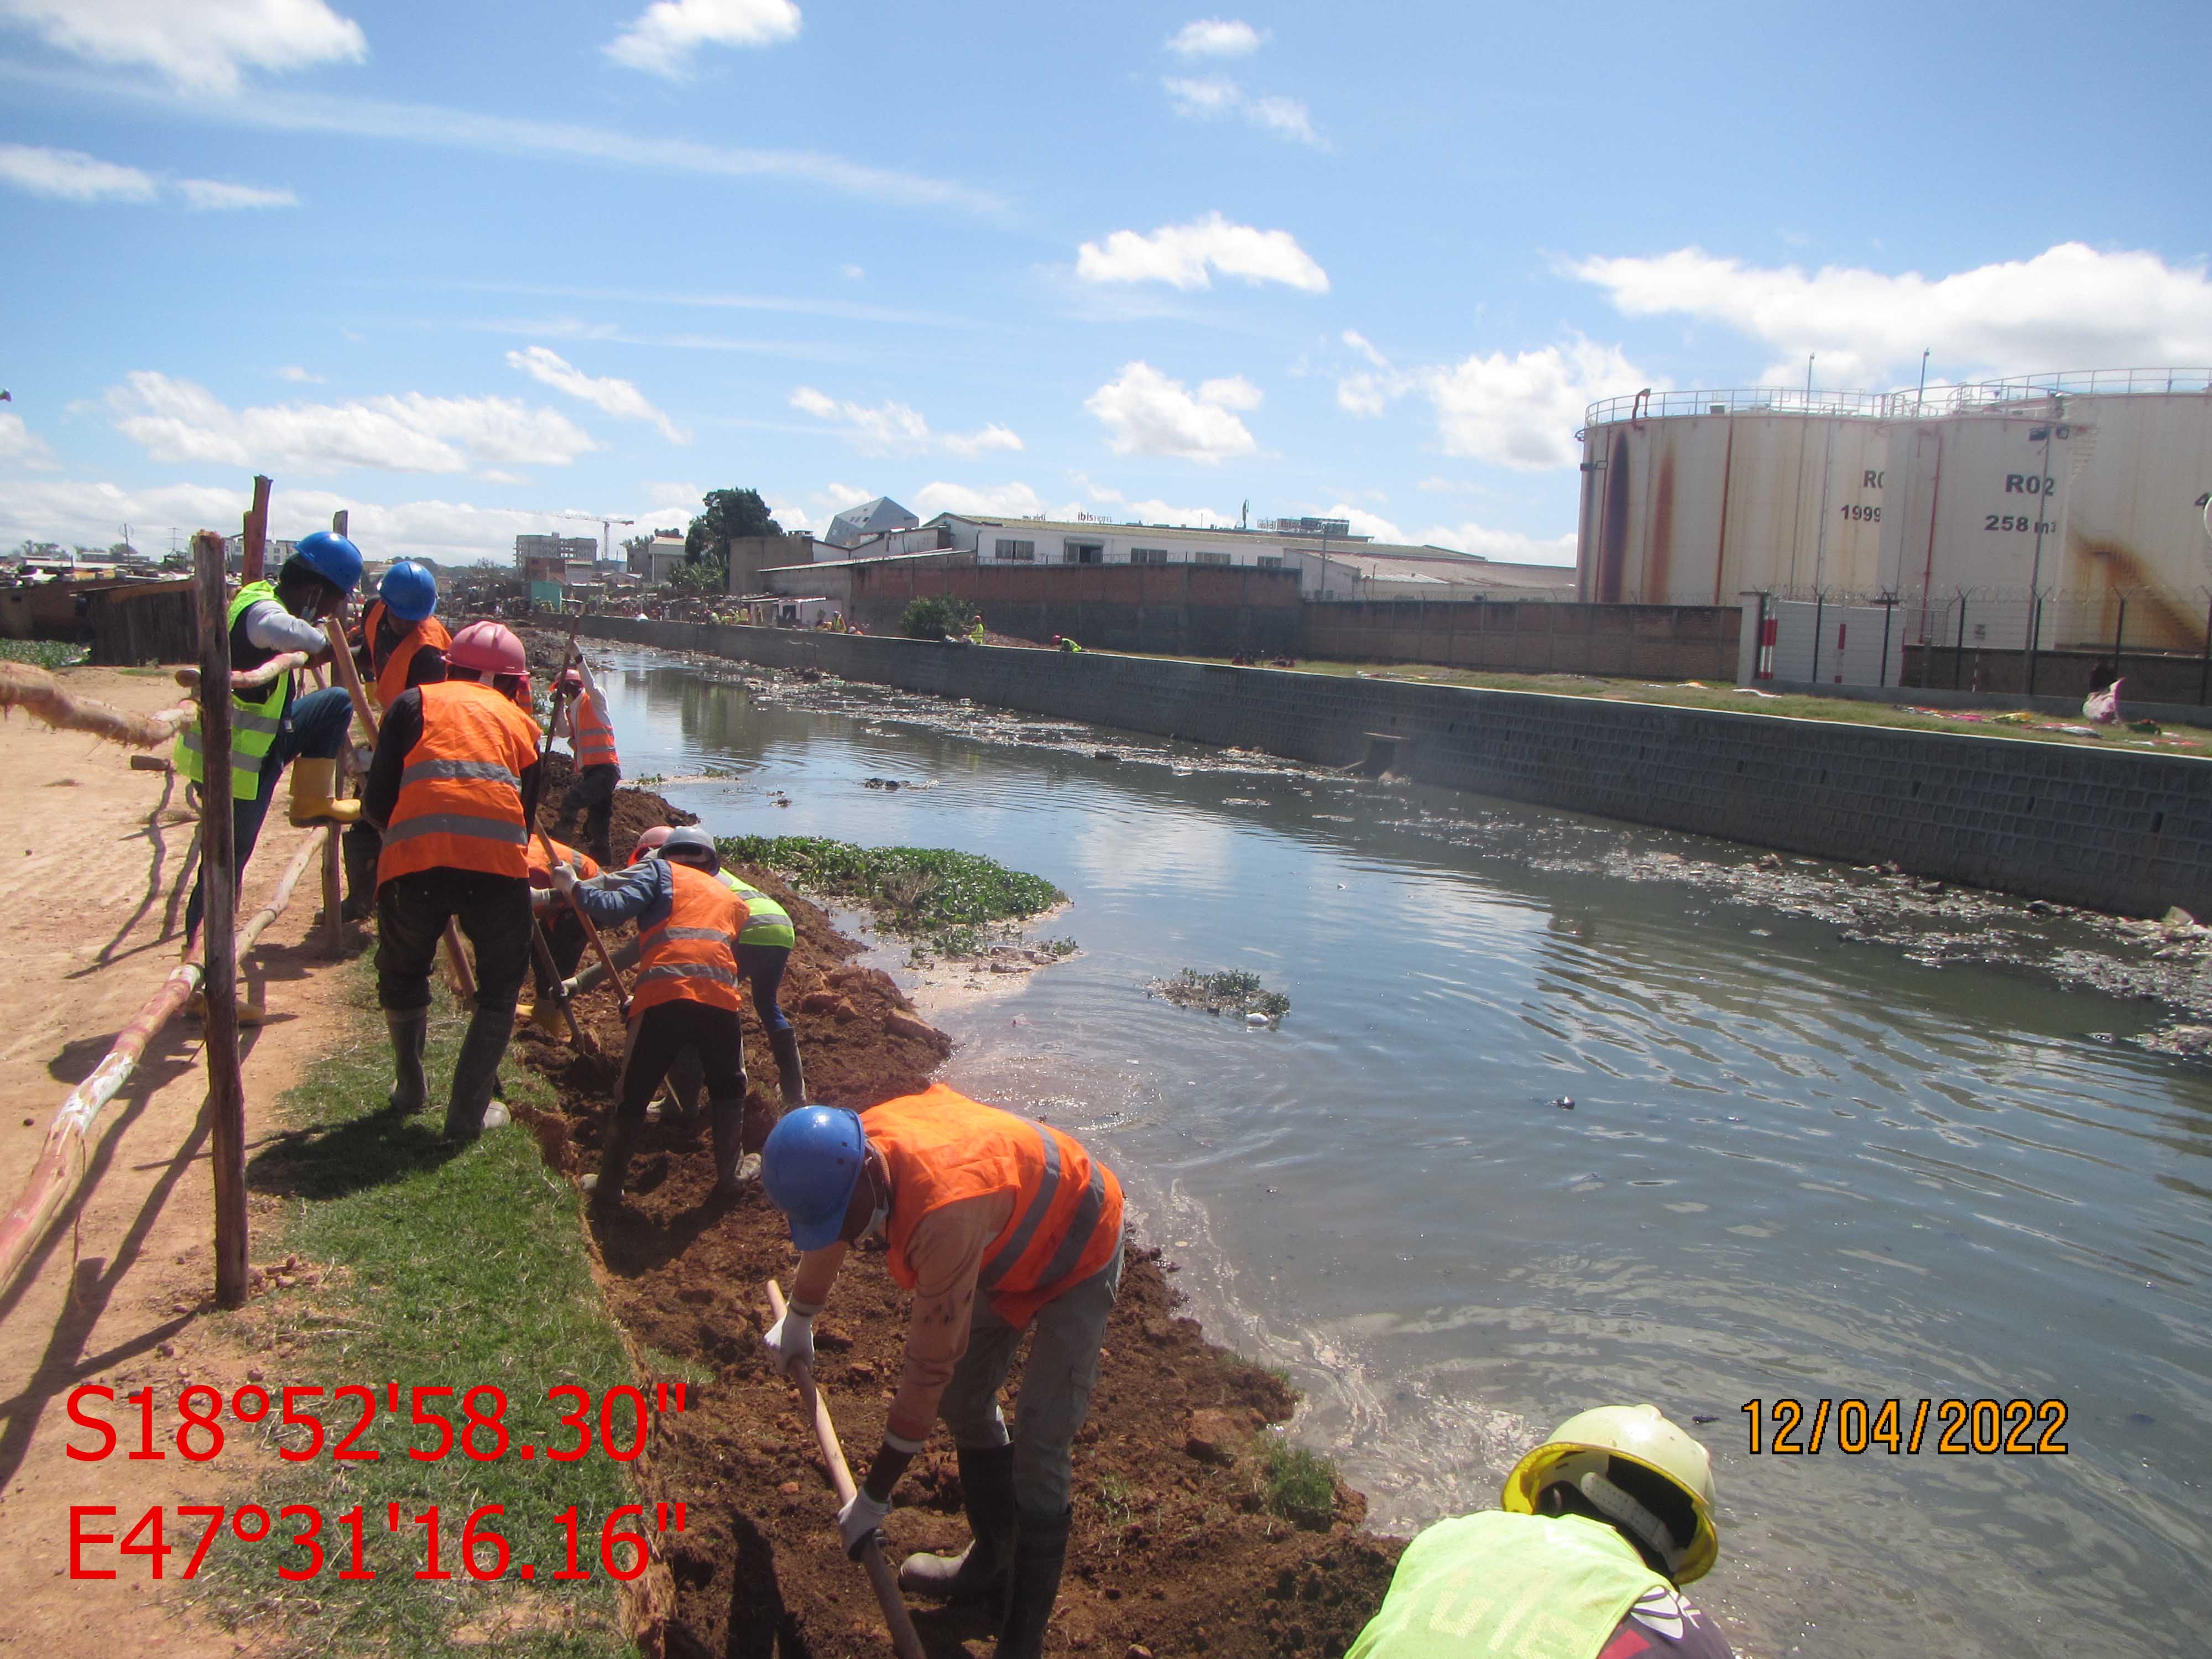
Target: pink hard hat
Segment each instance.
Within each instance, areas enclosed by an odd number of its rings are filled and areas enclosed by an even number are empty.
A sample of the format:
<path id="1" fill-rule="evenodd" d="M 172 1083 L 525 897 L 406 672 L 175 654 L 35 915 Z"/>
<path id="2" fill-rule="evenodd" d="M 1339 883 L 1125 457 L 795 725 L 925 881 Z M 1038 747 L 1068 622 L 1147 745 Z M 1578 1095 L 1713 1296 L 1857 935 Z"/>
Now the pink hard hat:
<path id="1" fill-rule="evenodd" d="M 526 677 L 530 669 L 525 647 L 514 633 L 497 622 L 480 621 L 465 627 L 454 635 L 446 653 L 449 665 L 491 675 L 509 674 Z"/>

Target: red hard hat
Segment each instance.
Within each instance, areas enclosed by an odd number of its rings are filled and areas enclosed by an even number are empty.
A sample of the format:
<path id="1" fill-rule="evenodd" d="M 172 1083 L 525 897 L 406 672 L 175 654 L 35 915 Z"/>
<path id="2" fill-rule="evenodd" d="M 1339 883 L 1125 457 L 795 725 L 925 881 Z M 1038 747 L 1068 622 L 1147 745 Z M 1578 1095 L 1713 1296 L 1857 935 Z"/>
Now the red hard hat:
<path id="1" fill-rule="evenodd" d="M 558 675 L 555 683 L 556 689 L 581 689 L 583 683 L 582 676 L 579 671 L 572 667 L 564 670 Z"/>
<path id="2" fill-rule="evenodd" d="M 446 653 L 447 663 L 453 667 L 473 670 L 482 674 L 528 675 L 528 659 L 521 641 L 508 629 L 497 622 L 480 621 L 465 627 L 454 635 Z"/>
<path id="3" fill-rule="evenodd" d="M 649 855 L 665 842 L 672 832 L 668 826 L 655 826 L 644 830 L 639 836 L 629 855 L 628 862 L 634 865 Z"/>

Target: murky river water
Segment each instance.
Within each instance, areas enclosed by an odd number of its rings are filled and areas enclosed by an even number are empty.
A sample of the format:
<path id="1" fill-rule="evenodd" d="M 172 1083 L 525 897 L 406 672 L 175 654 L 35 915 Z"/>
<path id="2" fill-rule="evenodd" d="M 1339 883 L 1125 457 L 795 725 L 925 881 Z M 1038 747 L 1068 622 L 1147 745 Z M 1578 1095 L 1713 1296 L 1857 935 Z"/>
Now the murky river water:
<path id="1" fill-rule="evenodd" d="M 1047 931 L 1078 939 L 1082 955 L 940 1022 L 963 1042 L 947 1078 L 975 1095 L 1044 1114 L 1105 1152 L 1218 1339 L 1290 1367 L 1310 1399 L 1298 1431 L 1333 1453 L 1393 1528 L 1492 1503 L 1503 1470 L 1549 1424 L 1590 1403 L 1649 1399 L 1696 1431 L 1715 1455 L 1723 1556 L 1698 1596 L 1730 1616 L 1747 1652 L 1886 1656 L 2206 1652 L 2212 1558 L 2212 1078 L 2089 1034 L 2137 1030 L 2150 1010 L 1984 967 L 1936 968 L 1693 888 L 1543 868 L 1560 846 L 1621 833 L 1559 814 L 1372 785 L 1192 771 L 975 741 L 859 714 L 797 712 L 634 653 L 608 678 L 628 772 L 733 776 L 667 790 L 718 832 L 802 833 L 975 850 L 1051 878 L 1074 902 Z M 1920 1400 L 2063 1401 L 2065 1455 L 1940 1455 L 1932 1412 L 1919 1453 L 1840 1452 L 1832 1419 L 1818 1455 L 1751 1455 L 1746 1401 L 1901 1400 L 1906 1434 Z M 1250 1031 L 1146 997 L 1142 985 L 1183 967 L 1253 969 L 1294 1003 L 1279 1030 Z M 1439 817 L 1475 825 L 1474 848 L 1433 834 Z M 1688 838 L 1631 836 L 1696 855 Z"/>

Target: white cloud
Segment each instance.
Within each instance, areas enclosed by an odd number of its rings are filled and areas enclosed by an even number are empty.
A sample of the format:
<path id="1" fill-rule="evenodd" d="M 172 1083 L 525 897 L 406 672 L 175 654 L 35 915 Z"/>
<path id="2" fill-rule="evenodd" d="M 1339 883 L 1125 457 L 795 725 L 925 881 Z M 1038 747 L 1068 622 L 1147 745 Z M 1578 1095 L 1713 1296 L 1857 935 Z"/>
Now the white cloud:
<path id="1" fill-rule="evenodd" d="M 872 406 L 837 400 L 811 386 L 795 387 L 788 400 L 792 407 L 839 428 L 841 434 L 862 453 L 874 455 L 920 455 L 934 449 L 971 459 L 989 451 L 1021 451 L 1024 446 L 1018 434 L 1001 424 L 991 422 L 972 433 L 934 433 L 919 410 L 891 400 Z"/>
<path id="2" fill-rule="evenodd" d="M 278 378 L 292 382 L 306 384 L 321 384 L 324 377 L 313 374 L 303 367 L 289 364 L 276 370 Z"/>
<path id="3" fill-rule="evenodd" d="M 1218 512 L 1209 507 L 1178 506 L 1157 498 L 1133 501 L 1109 487 L 1098 484 L 1080 474 L 1074 476 L 1093 505 L 1118 507 L 1125 517 L 1147 524 L 1197 528 L 1206 528 L 1236 525 L 1236 515 Z"/>
<path id="4" fill-rule="evenodd" d="M 158 462 L 210 464 L 257 469 L 280 467 L 312 474 L 355 468 L 412 472 L 456 473 L 486 465 L 564 465 L 599 446 L 559 412 L 501 398 L 435 398 L 419 393 L 378 397 L 337 404 L 289 404 L 232 410 L 201 386 L 151 371 L 137 371 L 106 396 L 118 429 L 138 443 Z"/>
<path id="5" fill-rule="evenodd" d="M 1211 465 L 1255 450 L 1256 441 L 1233 410 L 1255 408 L 1262 394 L 1240 377 L 1206 381 L 1194 398 L 1181 382 L 1170 380 L 1140 360 L 1127 363 L 1117 378 L 1097 389 L 1084 405 L 1109 429 L 1111 447 L 1117 453 L 1171 456 Z"/>
<path id="6" fill-rule="evenodd" d="M 1568 344 L 1517 354 L 1473 354 L 1457 363 L 1400 370 L 1357 332 L 1347 331 L 1341 338 L 1370 365 L 1339 380 L 1338 404 L 1356 416 L 1377 417 L 1393 400 L 1419 390 L 1431 402 L 1442 451 L 1521 471 L 1538 471 L 1570 465 L 1580 458 L 1573 437 L 1589 403 L 1604 397 L 1665 383 L 1640 373 L 1616 347 L 1601 346 L 1578 337 Z"/>
<path id="7" fill-rule="evenodd" d="M 864 267 L 855 263 L 848 262 L 840 265 L 839 270 L 841 275 L 848 280 L 856 281 L 862 280 L 866 274 Z"/>
<path id="8" fill-rule="evenodd" d="M 1365 536 L 1375 541 L 1396 544 L 1406 544 L 1407 538 L 1398 526 L 1393 521 L 1343 501 L 1338 501 L 1328 508 L 1322 516 L 1347 520 L 1352 533 Z"/>
<path id="9" fill-rule="evenodd" d="M 0 410 L 0 466 L 48 470 L 53 465 L 51 452 L 46 443 L 29 429 L 21 416 Z"/>
<path id="10" fill-rule="evenodd" d="M 1127 229 L 1113 232 L 1102 243 L 1081 243 L 1077 264 L 1078 277 L 1093 283 L 1162 282 L 1181 289 L 1211 288 L 1211 270 L 1255 285 L 1273 281 L 1310 294 L 1329 291 L 1328 274 L 1287 230 L 1264 230 L 1231 222 L 1217 210 L 1187 224 L 1163 226 L 1147 236 Z"/>
<path id="11" fill-rule="evenodd" d="M 817 499 L 825 504 L 829 517 L 875 498 L 878 492 L 856 486 L 833 482 L 817 493 Z"/>
<path id="12" fill-rule="evenodd" d="M 797 36 L 802 15 L 792 0 L 653 0 L 623 33 L 605 48 L 607 55 L 625 66 L 673 78 L 681 78 L 689 70 L 691 54 L 702 46 L 766 47 Z"/>
<path id="13" fill-rule="evenodd" d="M 1325 149 L 1328 146 L 1312 124 L 1310 109 L 1304 102 L 1282 95 L 1249 94 L 1239 82 L 1220 76 L 1203 78 L 1165 77 L 1161 84 L 1174 101 L 1176 112 L 1189 119 L 1212 119 L 1238 116 L 1250 125 L 1283 138 Z"/>
<path id="14" fill-rule="evenodd" d="M 183 88 L 228 95 L 237 91 L 243 67 L 283 71 L 334 62 L 358 62 L 366 56 L 367 42 L 360 27 L 321 0 L 0 0 L 0 19 L 35 31 L 49 46 L 98 64 L 151 66 Z"/>
<path id="15" fill-rule="evenodd" d="M 933 481 L 915 492 L 913 505 L 917 514 L 925 520 L 944 512 L 979 514 L 994 516 L 1073 518 L 1078 508 L 1073 504 L 1053 507 L 1027 483 L 1017 482 L 994 486 L 974 486 Z"/>
<path id="16" fill-rule="evenodd" d="M 1767 376 L 1785 384 L 1802 382 L 1805 355 L 1815 352 L 1822 383 L 1879 389 L 1909 379 L 1926 347 L 1953 378 L 2081 368 L 2212 362 L 2212 281 L 2203 265 L 2172 265 L 2148 251 L 2105 251 L 2064 242 L 2029 258 L 1991 264 L 1933 279 L 1913 271 L 1894 276 L 1859 268 L 1759 267 L 1689 247 L 1651 258 L 1595 258 L 1571 264 L 1569 273 L 1607 289 L 1618 309 L 1629 316 L 1685 315 L 1724 325 L 1781 353 Z"/>
<path id="17" fill-rule="evenodd" d="M 1251 25 L 1240 20 L 1209 18 L 1188 22 L 1166 42 L 1167 49 L 1186 58 L 1245 56 L 1258 49 L 1264 36 Z"/>
<path id="18" fill-rule="evenodd" d="M 1548 538 L 1491 528 L 1470 521 L 1454 526 L 1437 525 L 1422 530 L 1417 538 L 1419 544 L 1441 546 L 1502 562 L 1571 567 L 1576 562 L 1576 536 L 1572 532 Z"/>
<path id="19" fill-rule="evenodd" d="M 298 206 L 300 198 L 290 189 L 269 189 L 210 180 L 183 179 L 177 186 L 185 199 L 187 206 L 196 210 L 236 210 Z"/>
<path id="20" fill-rule="evenodd" d="M 0 145 L 0 180 L 31 194 L 56 199 L 84 203 L 114 200 L 145 202 L 155 200 L 158 190 L 154 178 L 139 169 L 104 161 L 82 152 L 13 143 Z"/>
<path id="21" fill-rule="evenodd" d="M 534 345 L 523 351 L 508 351 L 507 365 L 558 391 L 596 406 L 614 418 L 652 422 L 670 442 L 680 445 L 691 442 L 691 435 L 647 400 L 633 382 L 615 378 L 591 378 L 546 347 Z"/>

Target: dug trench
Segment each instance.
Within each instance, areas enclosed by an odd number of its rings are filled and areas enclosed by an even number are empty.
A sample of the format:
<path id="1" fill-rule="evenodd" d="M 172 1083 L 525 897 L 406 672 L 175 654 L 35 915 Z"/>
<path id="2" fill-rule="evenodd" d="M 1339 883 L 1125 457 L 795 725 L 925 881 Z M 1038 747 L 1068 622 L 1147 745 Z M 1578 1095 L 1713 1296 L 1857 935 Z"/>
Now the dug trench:
<path id="1" fill-rule="evenodd" d="M 1296 1406 L 1285 1381 L 1206 1341 L 1170 1283 L 1173 1266 L 1133 1238 L 1089 1422 L 1075 1447 L 1075 1529 L 1047 1650 L 1124 1658 L 1334 1659 L 1379 1603 L 1402 1542 L 1364 1531 L 1364 1499 L 1343 1489 L 1294 1522 L 1270 1507 L 1261 1469 L 1267 1438 Z M 787 1282 L 796 1261 L 781 1217 L 756 1187 L 734 1201 L 715 1200 L 707 1137 L 655 1121 L 642 1137 L 623 1213 L 592 1224 L 608 1304 L 653 1381 L 687 1379 L 686 1409 L 659 1418 L 639 1477 L 646 1501 L 683 1501 L 686 1525 L 664 1539 L 677 1596 L 666 1651 L 679 1655 L 880 1659 L 890 1645 L 865 1576 L 839 1549 L 830 1480 L 793 1389 L 763 1357 L 767 1279 Z M 781 1000 L 799 1029 L 811 1098 L 857 1109 L 922 1088 L 952 1050 L 886 974 L 854 963 L 862 948 L 770 871 L 746 867 L 743 877 L 787 906 L 799 934 Z M 901 1367 L 907 1304 L 876 1251 L 851 1256 L 817 1328 L 817 1372 L 851 1461 L 863 1465 L 878 1443 Z M 624 1036 L 613 992 L 600 987 L 579 998 L 575 1012 L 606 1058 L 593 1061 L 522 1026 L 513 1052 L 556 1084 L 560 1109 L 525 1115 L 550 1165 L 573 1179 L 594 1167 Z M 954 1450 L 941 1431 L 902 1482 L 886 1528 L 894 1551 L 960 1548 L 966 1537 Z M 915 1604 L 915 1625 L 930 1655 L 948 1659 L 994 1634 L 988 1610 Z M 620 791 L 611 845 L 619 861 L 643 828 L 690 819 L 649 791 Z M 776 1072 L 757 1021 L 748 1016 L 746 1065 L 755 1104 L 772 1110 Z M 544 827 L 563 779 L 555 762 Z M 1018 1368 L 1006 1403 L 1018 1412 Z"/>

